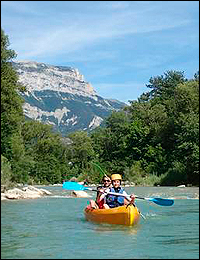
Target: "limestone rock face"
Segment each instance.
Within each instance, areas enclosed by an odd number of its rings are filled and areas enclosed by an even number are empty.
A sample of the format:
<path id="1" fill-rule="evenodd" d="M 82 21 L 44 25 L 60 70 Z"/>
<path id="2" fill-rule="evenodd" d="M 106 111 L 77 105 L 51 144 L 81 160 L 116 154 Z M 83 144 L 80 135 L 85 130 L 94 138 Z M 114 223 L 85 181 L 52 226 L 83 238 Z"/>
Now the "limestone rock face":
<path id="1" fill-rule="evenodd" d="M 58 92 L 69 93 L 75 95 L 75 94 L 83 96 L 87 96 L 89 97 L 96 98 L 96 93 L 91 84 L 85 81 L 83 75 L 80 74 L 78 70 L 71 67 L 61 66 L 54 66 L 43 63 L 40 63 L 32 61 L 21 61 L 13 63 L 18 72 L 20 77 L 20 83 L 26 86 L 29 92 L 47 90 L 60 91 Z"/>
<path id="2" fill-rule="evenodd" d="M 81 75 L 78 69 L 65 66 L 56 66 L 30 61 L 20 61 L 16 62 L 12 62 L 14 68 L 19 76 L 19 83 L 26 87 L 26 92 L 20 94 L 24 100 L 23 110 L 26 118 L 37 120 L 46 124 L 52 125 L 55 130 L 65 137 L 67 133 L 82 130 L 89 132 L 102 124 L 105 118 L 109 116 L 114 111 L 118 111 L 126 105 L 125 103 L 111 99 L 104 99 L 98 95 L 90 83 L 85 80 L 83 75 Z"/>

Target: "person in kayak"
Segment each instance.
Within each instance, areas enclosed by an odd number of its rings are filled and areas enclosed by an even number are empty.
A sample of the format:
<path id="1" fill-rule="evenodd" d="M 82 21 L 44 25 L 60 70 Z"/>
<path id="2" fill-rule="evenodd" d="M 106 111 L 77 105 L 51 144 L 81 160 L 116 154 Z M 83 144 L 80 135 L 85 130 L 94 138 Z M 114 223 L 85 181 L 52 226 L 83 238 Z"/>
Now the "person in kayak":
<path id="1" fill-rule="evenodd" d="M 129 196 L 121 186 L 121 184 L 122 178 L 120 174 L 112 174 L 111 178 L 112 186 L 107 190 L 101 195 L 100 200 L 102 200 L 104 196 L 104 201 L 103 208 L 112 208 L 124 205 L 133 204 L 134 204 L 135 198 L 134 194 L 131 194 L 130 197 L 130 201 L 125 198 L 125 197 L 108 194 L 105 193 L 107 192 L 111 192 L 118 193 Z"/>
<path id="2" fill-rule="evenodd" d="M 109 176 L 105 175 L 104 175 L 102 179 L 103 186 L 98 186 L 97 189 L 97 194 L 95 202 L 94 200 L 90 200 L 89 205 L 89 207 L 96 209 L 99 208 L 103 208 L 104 201 L 104 197 L 101 197 L 102 193 L 106 192 L 107 191 L 108 191 L 111 186 L 111 178 Z"/>

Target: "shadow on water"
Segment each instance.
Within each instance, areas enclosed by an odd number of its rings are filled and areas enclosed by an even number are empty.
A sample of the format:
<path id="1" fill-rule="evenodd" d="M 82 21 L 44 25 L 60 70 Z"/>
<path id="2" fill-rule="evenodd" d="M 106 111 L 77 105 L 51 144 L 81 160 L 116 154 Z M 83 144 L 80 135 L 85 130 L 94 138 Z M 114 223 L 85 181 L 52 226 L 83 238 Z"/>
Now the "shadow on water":
<path id="1" fill-rule="evenodd" d="M 184 245 L 193 244 L 191 245 L 197 244 L 198 246 L 199 242 L 199 239 L 198 238 L 188 237 L 190 238 L 185 238 L 173 239 L 165 240 L 165 244 L 171 245 L 182 244 L 180 245 L 186 244 Z M 157 243 L 163 244 L 163 243 L 162 239 L 161 241 L 157 241 Z M 161 238 L 163 237 L 161 236 L 160 236 Z"/>
<path id="2" fill-rule="evenodd" d="M 96 233 L 110 233 L 117 232 L 124 233 L 124 235 L 130 234 L 131 235 L 136 235 L 140 228 L 141 228 L 141 224 L 139 223 L 136 225 L 132 226 L 128 226 L 113 224 L 101 223 L 97 223 L 89 221 L 88 221 L 83 217 L 82 217 L 78 219 L 82 224 L 88 226 L 85 228 L 87 228 L 94 231 Z"/>
<path id="3" fill-rule="evenodd" d="M 108 232 L 106 233 L 119 232 L 124 233 L 124 235 L 137 235 L 138 229 L 139 231 L 140 225 L 138 224 L 137 226 L 129 227 L 118 225 L 114 226 L 116 225 L 102 225 L 104 224 L 97 226 L 94 228 L 94 231 L 99 232 L 105 232 L 103 233 Z"/>

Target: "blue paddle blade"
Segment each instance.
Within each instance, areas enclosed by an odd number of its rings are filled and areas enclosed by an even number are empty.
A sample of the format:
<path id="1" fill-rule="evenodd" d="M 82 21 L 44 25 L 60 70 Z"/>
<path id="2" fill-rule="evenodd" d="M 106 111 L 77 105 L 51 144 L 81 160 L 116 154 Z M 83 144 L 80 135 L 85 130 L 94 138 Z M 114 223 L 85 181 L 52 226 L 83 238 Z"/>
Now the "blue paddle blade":
<path id="1" fill-rule="evenodd" d="M 166 206 L 170 206 L 174 204 L 174 200 L 170 199 L 156 198 L 146 198 L 146 199 L 155 203 L 159 205 Z"/>
<path id="2" fill-rule="evenodd" d="M 64 182 L 62 186 L 63 189 L 70 190 L 86 190 L 87 188 L 80 184 L 76 182 Z"/>

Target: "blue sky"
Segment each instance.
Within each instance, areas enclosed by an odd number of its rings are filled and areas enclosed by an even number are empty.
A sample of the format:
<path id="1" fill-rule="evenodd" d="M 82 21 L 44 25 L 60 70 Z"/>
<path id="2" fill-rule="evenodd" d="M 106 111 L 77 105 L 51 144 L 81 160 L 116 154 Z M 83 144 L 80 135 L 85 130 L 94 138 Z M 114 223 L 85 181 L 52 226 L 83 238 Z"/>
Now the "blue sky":
<path id="1" fill-rule="evenodd" d="M 27 60 L 47 63 L 53 65 L 59 65 L 77 68 L 84 77 L 102 97 L 116 99 L 128 103 L 128 100 L 137 100 L 142 93 L 151 90 L 146 87 L 151 77 L 162 75 L 168 70 L 184 71 L 185 78 L 191 79 L 199 69 L 199 1 L 1 1 L 1 27 L 8 36 L 10 41 L 10 46 L 17 54 L 16 60 Z"/>

